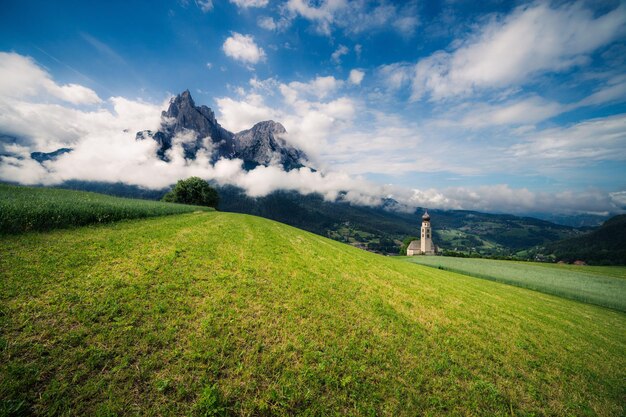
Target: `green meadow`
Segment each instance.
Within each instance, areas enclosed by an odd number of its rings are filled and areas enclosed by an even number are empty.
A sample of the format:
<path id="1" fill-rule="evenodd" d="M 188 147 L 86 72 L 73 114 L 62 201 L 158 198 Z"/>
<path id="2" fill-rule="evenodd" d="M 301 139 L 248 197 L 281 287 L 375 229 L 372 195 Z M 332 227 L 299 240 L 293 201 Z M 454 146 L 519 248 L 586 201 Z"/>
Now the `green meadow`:
<path id="1" fill-rule="evenodd" d="M 0 415 L 149 415 L 153 416 L 208 415 L 256 416 L 260 415 L 449 416 L 623 416 L 626 411 L 626 315 L 622 312 L 504 284 L 383 257 L 282 224 L 252 216 L 215 212 L 199 212 L 39 233 L 0 237 Z"/>
<path id="2" fill-rule="evenodd" d="M 80 226 L 97 223 L 108 223 L 121 220 L 185 213 L 200 210 L 211 210 L 206 207 L 193 206 L 153 201 L 113 197 L 96 193 L 59 189 L 15 186 L 0 183 L 0 234 L 19 233 L 30 231 L 44 231 L 54 229 Z"/>
<path id="3" fill-rule="evenodd" d="M 583 266 L 495 260 L 486 259 L 433 256 L 417 256 L 401 258 L 409 262 L 480 278 L 501 282 L 567 298 L 611 308 L 626 312 L 626 267 L 618 266 Z"/>

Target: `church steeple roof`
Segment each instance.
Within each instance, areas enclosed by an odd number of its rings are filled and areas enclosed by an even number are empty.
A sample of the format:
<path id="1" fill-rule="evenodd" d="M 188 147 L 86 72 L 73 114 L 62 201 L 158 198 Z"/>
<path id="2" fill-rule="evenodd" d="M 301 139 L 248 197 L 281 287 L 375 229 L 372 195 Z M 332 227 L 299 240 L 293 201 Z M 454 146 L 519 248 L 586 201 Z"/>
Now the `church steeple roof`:
<path id="1" fill-rule="evenodd" d="M 430 221 L 430 214 L 429 216 L 428 212 L 426 208 L 424 215 L 423 213 L 422 220 L 425 221 Z"/>

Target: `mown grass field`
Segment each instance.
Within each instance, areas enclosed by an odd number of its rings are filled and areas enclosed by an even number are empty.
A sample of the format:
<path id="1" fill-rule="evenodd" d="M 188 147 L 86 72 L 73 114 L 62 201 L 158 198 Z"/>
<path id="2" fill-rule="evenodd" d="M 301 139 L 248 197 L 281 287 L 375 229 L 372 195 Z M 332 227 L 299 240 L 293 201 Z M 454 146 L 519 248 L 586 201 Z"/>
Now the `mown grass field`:
<path id="1" fill-rule="evenodd" d="M 71 415 L 173 415 L 361 415 L 410 416 L 423 415 L 544 416 L 624 416 L 626 389 L 626 315 L 621 312 L 383 257 L 262 218 L 218 212 L 203 212 L 0 238 L 0 414 Z"/>
<path id="2" fill-rule="evenodd" d="M 0 234 L 19 233 L 27 231 L 40 231 L 102 223 L 107 223 L 122 220 L 185 213 L 200 210 L 211 210 L 207 207 L 193 206 L 145 200 L 141 200 L 113 197 L 96 193 L 58 189 L 17 186 L 0 183 Z"/>
<path id="3" fill-rule="evenodd" d="M 565 265 L 469 258 L 463 258 L 436 256 L 401 257 L 406 261 L 475 277 L 501 282 L 572 299 L 615 309 L 626 312 L 626 267 L 585 266 Z"/>

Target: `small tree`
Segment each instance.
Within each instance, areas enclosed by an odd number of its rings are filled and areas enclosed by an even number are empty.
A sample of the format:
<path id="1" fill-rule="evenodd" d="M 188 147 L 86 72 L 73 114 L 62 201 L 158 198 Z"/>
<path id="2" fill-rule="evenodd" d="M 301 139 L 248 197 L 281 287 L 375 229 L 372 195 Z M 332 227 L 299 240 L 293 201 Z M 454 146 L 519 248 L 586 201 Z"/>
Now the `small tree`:
<path id="1" fill-rule="evenodd" d="M 217 207 L 219 200 L 218 192 L 210 186 L 208 182 L 198 177 L 191 177 L 184 180 L 179 180 L 175 186 L 162 198 L 162 201 L 186 204 L 207 206 L 212 207 Z"/>

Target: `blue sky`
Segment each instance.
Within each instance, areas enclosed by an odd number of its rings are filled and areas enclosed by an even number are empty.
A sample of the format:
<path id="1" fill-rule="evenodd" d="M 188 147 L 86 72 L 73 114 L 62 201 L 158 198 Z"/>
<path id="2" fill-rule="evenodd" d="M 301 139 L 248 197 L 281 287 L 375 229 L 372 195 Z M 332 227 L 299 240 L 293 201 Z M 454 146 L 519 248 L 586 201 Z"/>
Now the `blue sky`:
<path id="1" fill-rule="evenodd" d="M 2 178 L 32 184 L 53 171 L 58 181 L 71 178 L 108 179 L 107 173 L 124 171 L 134 178 L 132 160 L 125 167 L 101 166 L 79 151 L 88 145 L 114 155 L 114 149 L 102 150 L 106 121 L 139 129 L 152 127 L 170 96 L 189 88 L 197 103 L 212 107 L 223 126 L 235 132 L 267 118 L 283 122 L 289 133 L 288 140 L 305 150 L 321 171 L 333 173 L 315 185 L 302 188 L 303 179 L 257 172 L 259 179 L 232 180 L 250 191 L 291 187 L 305 192 L 355 188 L 355 201 L 367 203 L 374 194 L 387 194 L 417 205 L 515 212 L 618 212 L 626 205 L 626 3 L 618 1 L 556 2 L 470 1 L 298 0 L 181 0 L 142 2 L 37 2 L 5 1 L 0 16 L 0 48 L 4 77 L 3 102 L 16 113 L 0 118 L 6 154 L 73 146 L 79 149 L 67 166 L 48 166 L 48 174 L 33 165 L 22 165 L 5 157 L 0 163 Z M 26 118 L 36 109 L 46 109 L 55 120 L 42 120 L 39 132 Z M 154 187 L 163 184 L 117 176 L 112 178 Z M 163 182 L 189 171 L 168 167 Z M 101 132 L 95 132 L 93 118 L 103 118 Z M 206 176 L 226 179 L 227 175 L 206 170 Z M 83 160 L 92 171 L 74 169 Z M 124 139 L 120 137 L 118 152 L 124 152 Z M 257 184 L 275 181 L 274 188 Z"/>

